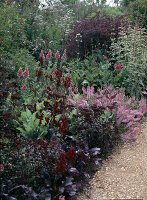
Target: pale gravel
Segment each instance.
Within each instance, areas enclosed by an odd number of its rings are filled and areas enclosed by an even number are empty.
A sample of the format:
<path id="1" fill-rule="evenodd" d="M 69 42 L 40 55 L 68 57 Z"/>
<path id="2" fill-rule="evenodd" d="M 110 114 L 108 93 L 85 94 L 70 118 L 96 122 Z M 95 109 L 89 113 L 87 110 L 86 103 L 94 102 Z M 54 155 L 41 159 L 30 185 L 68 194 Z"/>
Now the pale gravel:
<path id="1" fill-rule="evenodd" d="M 103 163 L 102 167 L 98 170 L 90 181 L 89 186 L 85 187 L 82 193 L 80 193 L 76 196 L 76 200 L 101 200 L 106 199 L 104 200 L 116 199 L 114 200 L 123 199 L 140 199 L 147 200 L 147 118 L 146 118 L 139 133 L 137 133 L 136 140 L 133 142 L 122 146 L 117 148 L 115 152 L 106 160 Z"/>

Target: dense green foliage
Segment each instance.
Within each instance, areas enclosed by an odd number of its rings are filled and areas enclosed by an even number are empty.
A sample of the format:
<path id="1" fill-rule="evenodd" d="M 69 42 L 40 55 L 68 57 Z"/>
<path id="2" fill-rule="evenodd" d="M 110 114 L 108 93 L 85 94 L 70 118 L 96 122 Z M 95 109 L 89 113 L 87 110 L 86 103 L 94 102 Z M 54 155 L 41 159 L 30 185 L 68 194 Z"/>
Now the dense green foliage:
<path id="1" fill-rule="evenodd" d="M 130 17 L 133 21 L 135 23 L 140 24 L 138 25 L 145 27 L 143 28 L 147 28 L 147 0 L 122 0 L 121 3 L 121 4 L 130 15 Z"/>
<path id="2" fill-rule="evenodd" d="M 5 52 L 11 52 L 11 53 L 20 48 L 23 47 L 26 41 L 26 36 L 24 31 L 25 19 L 21 18 L 19 14 L 17 9 L 13 6 L 4 4 L 0 7 L 0 25 L 1 23 L 0 32 L 0 53 L 2 54 Z"/>

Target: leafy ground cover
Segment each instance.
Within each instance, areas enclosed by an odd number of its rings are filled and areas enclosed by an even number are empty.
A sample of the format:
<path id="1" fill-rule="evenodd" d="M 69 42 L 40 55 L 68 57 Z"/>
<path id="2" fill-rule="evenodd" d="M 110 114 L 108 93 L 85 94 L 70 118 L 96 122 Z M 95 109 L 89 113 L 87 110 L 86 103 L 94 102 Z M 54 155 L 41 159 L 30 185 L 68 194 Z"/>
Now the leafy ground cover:
<path id="1" fill-rule="evenodd" d="M 75 18 L 69 19 L 60 28 L 60 23 L 57 19 L 60 12 L 53 17 L 54 9 L 58 10 L 57 5 L 53 5 L 48 15 L 56 20 L 48 26 L 54 30 L 58 30 L 60 34 L 55 38 L 53 33 L 48 36 L 45 24 L 45 20 L 47 16 L 47 9 L 39 11 L 40 17 L 34 11 L 30 14 L 30 18 L 26 18 L 26 9 L 21 3 L 17 5 L 11 2 L 1 3 L 0 12 L 4 13 L 9 9 L 10 15 L 7 13 L 6 17 L 11 19 L 9 22 L 4 18 L 0 18 L 2 22 L 3 28 L 0 33 L 1 45 L 0 51 L 2 54 L 0 62 L 1 66 L 0 105 L 0 132 L 1 154 L 0 169 L 1 191 L 0 195 L 2 199 L 53 199 L 63 200 L 75 195 L 78 190 L 81 186 L 79 181 L 82 177 L 87 182 L 90 175 L 88 174 L 87 169 L 90 163 L 101 165 L 101 160 L 109 154 L 115 145 L 121 142 L 126 142 L 133 139 L 140 126 L 140 122 L 147 111 L 146 101 L 145 97 L 147 93 L 146 88 L 146 39 L 145 30 L 139 29 L 131 23 L 130 27 L 120 20 L 110 18 L 99 11 L 84 15 L 92 18 L 83 20 L 78 14 L 79 25 L 76 31 L 73 23 L 73 32 L 66 39 L 64 29 L 67 24 L 71 25 Z M 34 26 L 42 29 L 42 39 L 38 38 L 38 33 L 32 32 Z M 86 39 L 80 38 L 84 45 L 78 46 L 75 34 L 79 34 Z M 3 32 L 10 29 L 9 37 L 3 36 Z M 63 7 L 70 11 L 71 5 L 66 7 L 64 3 L 60 2 Z M 73 52 L 72 45 L 76 45 L 77 52 Z M 72 11 L 77 13 L 77 3 Z M 135 42 L 134 38 L 137 38 L 138 45 L 134 46 Z M 49 42 L 54 39 L 55 41 L 54 45 Z M 92 29 L 91 24 L 95 25 L 95 29 Z M 13 36 L 13 26 L 16 31 Z M 72 53 L 74 59 L 71 59 L 70 53 Z M 16 16 L 12 17 L 16 10 Z M 103 30 L 107 27 L 107 33 Z M 94 42 L 95 38 L 99 43 Z M 108 46 L 105 41 L 109 42 Z M 42 24 L 40 20 L 44 20 Z M 18 34 L 22 30 L 21 35 Z M 85 22 L 87 26 L 85 29 Z"/>

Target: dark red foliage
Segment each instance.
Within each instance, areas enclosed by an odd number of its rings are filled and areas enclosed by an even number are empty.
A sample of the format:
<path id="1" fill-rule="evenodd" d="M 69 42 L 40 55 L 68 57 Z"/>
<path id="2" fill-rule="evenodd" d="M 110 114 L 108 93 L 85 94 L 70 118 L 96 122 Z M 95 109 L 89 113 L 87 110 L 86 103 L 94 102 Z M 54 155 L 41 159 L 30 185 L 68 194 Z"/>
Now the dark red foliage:
<path id="1" fill-rule="evenodd" d="M 59 123 L 56 125 L 59 127 L 59 131 L 62 135 L 66 135 L 65 134 L 68 127 L 67 126 L 68 123 L 70 123 L 70 120 L 65 116 L 61 118 Z"/>
<path id="2" fill-rule="evenodd" d="M 69 76 L 67 77 L 65 77 L 65 80 L 62 76 L 62 80 L 64 84 L 65 89 L 66 88 L 69 88 L 71 84 L 71 77 Z"/>
<path id="3" fill-rule="evenodd" d="M 115 19 L 105 15 L 104 13 L 100 12 L 95 12 L 95 17 L 90 18 L 84 17 L 80 22 L 76 22 L 73 28 L 72 32 L 69 33 L 68 41 L 66 46 L 64 47 L 67 51 L 67 55 L 69 59 L 71 59 L 77 57 L 78 55 L 83 59 L 87 53 L 90 54 L 92 53 L 92 49 L 96 47 L 101 50 L 102 54 L 106 54 L 105 53 L 107 49 L 108 51 L 111 44 L 111 38 L 116 38 L 117 40 L 120 24 L 121 26 L 122 20 L 122 16 L 121 18 L 117 18 Z"/>
<path id="4" fill-rule="evenodd" d="M 41 69 L 41 68 L 38 70 L 36 70 L 36 75 L 39 79 L 43 74 L 43 73 Z"/>
<path id="5" fill-rule="evenodd" d="M 67 159 L 69 160 L 72 166 L 74 166 L 76 161 L 76 152 L 74 147 L 71 147 L 70 149 L 66 154 Z"/>
<path id="6" fill-rule="evenodd" d="M 42 66 L 43 66 L 43 57 L 39 57 L 39 65 Z"/>
<path id="7" fill-rule="evenodd" d="M 49 75 L 50 81 L 53 81 L 53 76 L 51 75 Z"/>
<path id="8" fill-rule="evenodd" d="M 65 173 L 67 171 L 67 167 L 66 158 L 66 154 L 64 152 L 60 152 L 60 154 L 58 160 L 58 164 L 56 168 L 56 173 L 60 173 L 58 172 Z"/>

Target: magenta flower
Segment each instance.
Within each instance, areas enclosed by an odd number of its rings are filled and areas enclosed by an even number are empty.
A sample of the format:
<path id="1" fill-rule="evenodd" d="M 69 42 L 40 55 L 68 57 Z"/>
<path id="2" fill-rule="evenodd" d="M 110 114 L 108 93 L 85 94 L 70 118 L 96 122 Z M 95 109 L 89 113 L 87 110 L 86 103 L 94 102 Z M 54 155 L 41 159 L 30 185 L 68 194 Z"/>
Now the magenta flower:
<path id="1" fill-rule="evenodd" d="M 104 58 L 104 60 L 107 60 L 108 59 L 105 55 Z"/>
<path id="2" fill-rule="evenodd" d="M 112 49 L 113 52 L 115 52 L 115 49 Z"/>
<path id="3" fill-rule="evenodd" d="M 50 49 L 47 55 L 46 54 L 46 59 L 51 59 L 52 55 L 52 51 Z"/>
<path id="4" fill-rule="evenodd" d="M 61 58 L 63 60 L 67 59 L 66 58 L 66 51 L 65 51 Z"/>
<path id="5" fill-rule="evenodd" d="M 29 76 L 29 72 L 28 68 L 24 70 L 26 71 L 23 72 L 23 76 L 26 80 Z"/>
<path id="6" fill-rule="evenodd" d="M 63 68 L 66 72 L 67 68 L 66 66 L 62 66 L 62 70 Z"/>
<path id="7" fill-rule="evenodd" d="M 21 87 L 21 91 L 25 91 L 27 88 L 27 82 L 25 82 L 25 84 Z"/>
<path id="8" fill-rule="evenodd" d="M 119 64 L 114 67 L 116 69 L 121 69 L 121 64 Z"/>
<path id="9" fill-rule="evenodd" d="M 74 6 L 77 7 L 77 2 L 75 2 Z"/>
<path id="10" fill-rule="evenodd" d="M 95 59 L 94 58 L 94 63 L 93 64 L 95 68 L 96 64 Z"/>
<path id="11" fill-rule="evenodd" d="M 17 76 L 20 77 L 23 75 L 23 71 L 21 67 L 18 71 L 18 72 Z"/>
<path id="12" fill-rule="evenodd" d="M 2 170 L 3 172 L 4 168 L 3 164 L 0 164 L 0 170 Z"/>
<path id="13" fill-rule="evenodd" d="M 88 107 L 89 105 L 87 101 L 86 100 L 78 99 L 77 102 L 77 106 L 80 107 Z"/>
<path id="14" fill-rule="evenodd" d="M 59 196 L 59 200 L 65 200 L 65 196 Z"/>
<path id="15" fill-rule="evenodd" d="M 45 58 L 45 56 L 43 52 L 41 52 L 39 57 L 43 59 Z"/>
<path id="16" fill-rule="evenodd" d="M 78 8 L 82 7 L 81 6 L 81 4 L 78 4 Z"/>
<path id="17" fill-rule="evenodd" d="M 145 91 L 141 92 L 145 95 L 147 95 L 147 91 Z"/>
<path id="18" fill-rule="evenodd" d="M 55 54 L 55 58 L 58 59 L 60 58 L 60 54 L 58 50 Z"/>

